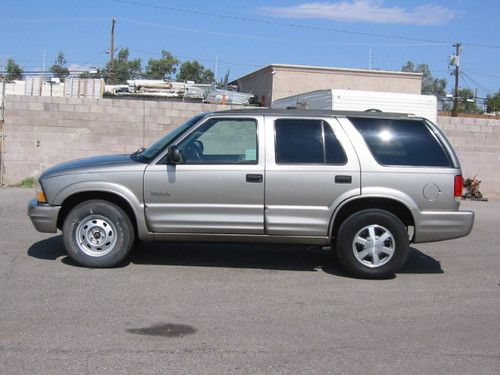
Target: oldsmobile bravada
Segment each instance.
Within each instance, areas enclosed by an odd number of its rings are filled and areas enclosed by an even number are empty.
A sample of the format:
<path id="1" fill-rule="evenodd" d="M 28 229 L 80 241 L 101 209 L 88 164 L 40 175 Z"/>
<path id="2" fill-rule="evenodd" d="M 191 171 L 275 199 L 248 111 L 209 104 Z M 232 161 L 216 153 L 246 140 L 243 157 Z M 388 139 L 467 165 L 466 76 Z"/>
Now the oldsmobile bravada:
<path id="1" fill-rule="evenodd" d="M 147 148 L 125 155 L 100 156 L 66 162 L 49 169 L 40 176 L 37 197 L 29 203 L 28 213 L 37 231 L 53 233 L 61 229 L 67 253 L 80 264 L 91 267 L 112 267 L 126 259 L 136 239 L 170 241 L 263 242 L 333 246 L 342 266 L 353 275 L 364 277 L 385 277 L 399 271 L 406 261 L 410 244 L 451 239 L 466 236 L 472 229 L 474 213 L 459 210 L 462 187 L 462 177 L 459 161 L 450 144 L 438 127 L 424 118 L 388 113 L 256 109 L 202 113 L 181 125 Z"/>

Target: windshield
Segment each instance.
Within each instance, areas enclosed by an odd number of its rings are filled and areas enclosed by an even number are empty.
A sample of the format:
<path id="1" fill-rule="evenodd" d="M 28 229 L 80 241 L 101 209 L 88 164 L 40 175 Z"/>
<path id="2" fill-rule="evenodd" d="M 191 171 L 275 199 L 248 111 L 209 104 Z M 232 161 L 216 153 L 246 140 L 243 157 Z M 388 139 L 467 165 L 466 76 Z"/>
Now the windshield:
<path id="1" fill-rule="evenodd" d="M 162 137 L 157 141 L 147 148 L 136 154 L 135 153 L 132 155 L 141 159 L 146 160 L 151 160 L 171 142 L 187 129 L 196 123 L 206 115 L 204 114 L 200 114 L 190 119 L 174 129 Z"/>

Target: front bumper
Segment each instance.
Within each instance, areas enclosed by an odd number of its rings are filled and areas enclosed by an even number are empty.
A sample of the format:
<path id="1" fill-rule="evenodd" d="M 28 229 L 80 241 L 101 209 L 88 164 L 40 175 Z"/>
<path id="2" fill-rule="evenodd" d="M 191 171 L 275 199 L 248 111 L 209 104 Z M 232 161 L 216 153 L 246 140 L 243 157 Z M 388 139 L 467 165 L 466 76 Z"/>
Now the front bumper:
<path id="1" fill-rule="evenodd" d="M 474 212 L 468 211 L 458 211 L 454 212 L 423 212 L 416 218 L 414 242 L 416 243 L 440 241 L 458 238 L 466 236 L 471 232 L 474 220 Z"/>
<path id="2" fill-rule="evenodd" d="M 53 233 L 57 232 L 57 222 L 58 216 L 61 206 L 53 206 L 46 204 L 39 203 L 35 198 L 28 203 L 28 208 L 27 213 L 31 220 L 36 230 L 40 232 L 49 233 Z"/>

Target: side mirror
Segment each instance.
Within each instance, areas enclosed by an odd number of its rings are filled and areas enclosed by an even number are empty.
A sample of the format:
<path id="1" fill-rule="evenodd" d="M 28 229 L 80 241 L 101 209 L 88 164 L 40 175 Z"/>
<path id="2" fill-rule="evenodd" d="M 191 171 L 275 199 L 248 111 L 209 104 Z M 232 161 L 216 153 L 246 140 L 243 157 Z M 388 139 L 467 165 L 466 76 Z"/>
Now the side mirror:
<path id="1" fill-rule="evenodd" d="M 168 147 L 167 152 L 168 158 L 170 163 L 173 164 L 178 164 L 181 160 L 181 154 L 179 149 L 177 145 L 172 145 Z"/>

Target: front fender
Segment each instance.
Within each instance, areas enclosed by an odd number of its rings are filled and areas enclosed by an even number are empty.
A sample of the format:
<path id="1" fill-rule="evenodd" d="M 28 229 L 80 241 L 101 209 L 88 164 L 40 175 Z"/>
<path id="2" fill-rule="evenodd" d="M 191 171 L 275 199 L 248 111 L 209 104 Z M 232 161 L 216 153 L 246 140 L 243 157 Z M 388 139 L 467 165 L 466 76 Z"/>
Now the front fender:
<path id="1" fill-rule="evenodd" d="M 126 201 L 133 211 L 137 225 L 137 227 L 139 238 L 143 239 L 148 238 L 150 234 L 147 229 L 144 211 L 144 205 L 142 195 L 142 189 L 136 193 L 131 189 L 121 184 L 101 181 L 79 181 L 65 185 L 61 190 L 54 193 L 49 201 L 51 205 L 60 206 L 70 197 L 76 194 L 83 193 L 106 193 L 115 195 Z"/>

